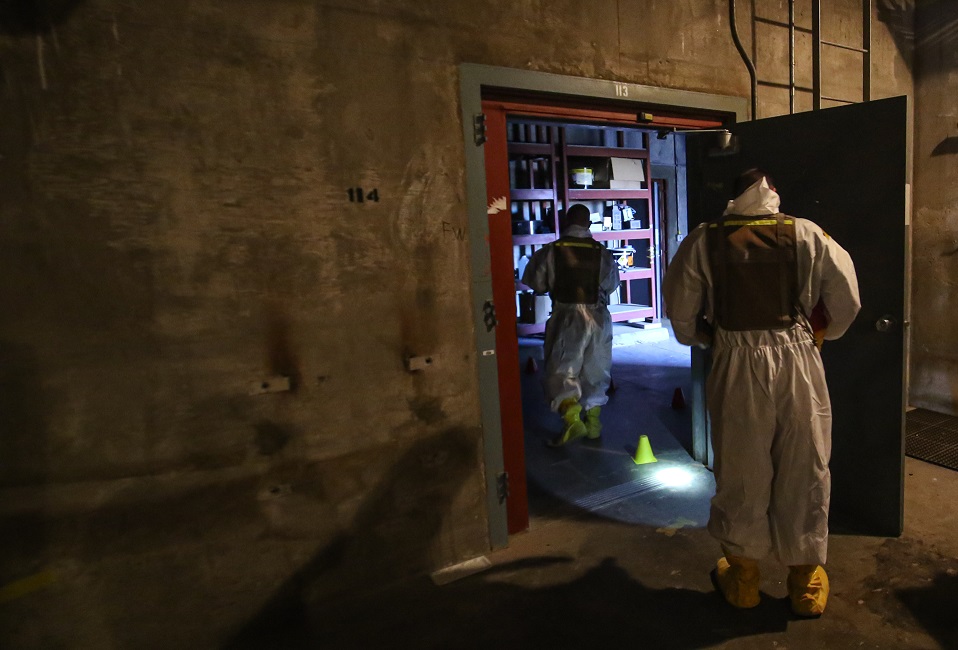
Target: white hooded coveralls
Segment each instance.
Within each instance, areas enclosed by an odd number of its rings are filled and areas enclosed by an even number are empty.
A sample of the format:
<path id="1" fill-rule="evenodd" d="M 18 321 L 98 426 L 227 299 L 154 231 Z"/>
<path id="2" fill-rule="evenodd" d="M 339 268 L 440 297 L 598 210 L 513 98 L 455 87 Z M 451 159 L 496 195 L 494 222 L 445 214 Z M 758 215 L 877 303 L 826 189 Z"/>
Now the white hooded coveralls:
<path id="1" fill-rule="evenodd" d="M 578 400 L 585 410 L 608 403 L 606 392 L 611 379 L 612 329 L 611 315 L 608 309 L 609 296 L 619 287 L 618 267 L 610 250 L 604 250 L 601 256 L 599 298 L 597 304 L 565 304 L 553 301 L 552 313 L 546 325 L 544 387 L 552 410 L 558 412 L 560 404 L 567 399 Z M 522 282 L 540 294 L 550 293 L 555 285 L 555 268 L 553 245 L 549 244 L 534 253 L 523 274 Z M 561 233 L 566 237 L 593 238 L 589 229 L 581 226 L 570 226 Z"/>
<path id="2" fill-rule="evenodd" d="M 850 255 L 810 220 L 795 218 L 800 322 L 785 330 L 724 331 L 715 324 L 713 288 L 706 236 L 707 224 L 700 225 L 683 241 L 668 270 L 663 288 L 667 311 L 677 339 L 686 345 L 713 346 L 713 363 L 706 388 L 715 457 L 716 493 L 712 502 L 708 530 L 722 545 L 725 553 L 759 560 L 771 551 L 786 565 L 822 565 L 826 562 L 830 489 L 831 409 L 821 358 L 806 318 L 821 299 L 829 322 L 824 339 L 834 340 L 843 335 L 861 309 L 857 278 Z M 778 214 L 779 198 L 763 178 L 730 203 L 724 214 L 758 217 Z M 710 342 L 699 324 L 703 317 L 715 330 Z"/>

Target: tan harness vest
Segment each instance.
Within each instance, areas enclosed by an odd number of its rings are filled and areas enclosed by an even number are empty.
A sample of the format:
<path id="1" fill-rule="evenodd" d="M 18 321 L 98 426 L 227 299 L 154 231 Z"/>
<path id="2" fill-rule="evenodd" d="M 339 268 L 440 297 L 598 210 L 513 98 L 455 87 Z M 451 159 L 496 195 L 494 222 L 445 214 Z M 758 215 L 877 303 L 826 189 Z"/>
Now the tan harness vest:
<path id="1" fill-rule="evenodd" d="M 553 244 L 553 249 L 555 272 L 555 286 L 550 293 L 553 300 L 560 303 L 573 304 L 596 304 L 599 300 L 599 290 L 602 253 L 604 246 L 590 238 L 562 237 Z"/>
<path id="2" fill-rule="evenodd" d="M 734 331 L 784 329 L 796 322 L 799 312 L 796 255 L 796 235 L 794 218 L 779 213 L 765 217 L 747 217 L 728 215 L 709 225 L 707 237 L 709 259 L 714 284 L 715 316 L 717 324 L 724 329 Z"/>

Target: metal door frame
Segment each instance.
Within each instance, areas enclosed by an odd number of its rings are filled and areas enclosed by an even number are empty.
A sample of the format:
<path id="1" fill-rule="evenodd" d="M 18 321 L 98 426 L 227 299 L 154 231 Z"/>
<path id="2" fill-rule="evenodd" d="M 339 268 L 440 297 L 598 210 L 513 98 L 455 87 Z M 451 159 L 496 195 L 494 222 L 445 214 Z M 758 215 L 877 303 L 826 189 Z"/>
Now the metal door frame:
<path id="1" fill-rule="evenodd" d="M 465 162 L 470 262 L 470 279 L 483 441 L 483 467 L 485 475 L 490 546 L 496 548 L 508 545 L 506 507 L 498 492 L 498 478 L 504 468 L 494 328 L 487 327 L 486 304 L 492 301 L 488 220 L 481 108 L 482 90 L 503 89 L 587 100 L 615 101 L 624 104 L 635 104 L 647 109 L 676 109 L 714 114 L 733 122 L 743 121 L 747 116 L 748 98 L 719 95 L 635 84 L 475 64 L 465 63 L 459 66 L 461 113 Z M 693 437 L 705 435 L 704 402 L 693 402 Z M 697 379 L 693 363 L 693 383 Z"/>

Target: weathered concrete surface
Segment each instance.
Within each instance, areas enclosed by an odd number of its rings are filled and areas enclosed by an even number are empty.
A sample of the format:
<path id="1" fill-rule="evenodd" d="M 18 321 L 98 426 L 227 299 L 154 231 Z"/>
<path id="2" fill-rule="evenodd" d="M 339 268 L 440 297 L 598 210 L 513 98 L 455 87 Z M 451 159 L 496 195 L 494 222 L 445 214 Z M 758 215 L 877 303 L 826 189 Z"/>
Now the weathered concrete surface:
<path id="1" fill-rule="evenodd" d="M 22 645 L 108 647 L 213 646 L 318 562 L 338 578 L 325 590 L 394 577 L 452 563 L 488 549 L 467 245 L 454 234 L 466 224 L 456 65 L 466 61 L 744 96 L 748 80 L 729 37 L 724 0 L 585 2 L 412 1 L 200 0 L 136 3 L 119 0 L 42 0 L 4 4 L 0 14 L 0 528 L 4 529 L 0 585 L 55 567 L 65 586 L 43 616 L 4 618 L 29 627 Z M 876 52 L 890 65 L 875 68 L 876 96 L 911 92 L 893 36 L 876 24 Z M 346 556 L 319 553 L 357 530 L 383 543 L 350 545 Z M 178 625 L 200 605 L 177 595 L 193 590 L 212 606 L 201 626 Z M 430 371 L 413 376 L 402 365 L 406 354 L 431 354 L 439 360 Z M 291 391 L 253 395 L 263 379 L 289 376 Z M 379 202 L 349 203 L 348 189 L 378 190 Z M 47 624 L 54 613 L 72 624 L 66 629 Z M 782 111 L 780 102 L 763 104 L 762 115 Z"/>
<path id="2" fill-rule="evenodd" d="M 958 262 L 958 3 L 932 0 L 918 3 L 917 38 L 914 230 L 911 403 L 937 411 L 958 414 Z"/>
<path id="3" fill-rule="evenodd" d="M 913 11 L 892 10 L 908 3 L 881 0 L 873 3 L 872 26 L 871 98 L 876 99 L 912 93 L 912 43 L 902 40 L 902 34 L 913 31 Z M 753 43 L 749 49 L 756 64 L 757 75 L 760 80 L 787 84 L 789 80 L 788 29 L 758 21 L 754 27 L 754 39 L 747 40 L 751 25 L 746 13 L 738 22 L 740 33 L 744 41 Z M 830 47 L 822 47 L 822 95 L 857 102 L 862 100 L 862 54 Z M 836 0 L 822 4 L 822 39 L 859 48 L 862 43 L 862 0 Z M 795 77 L 797 86 L 808 89 L 812 87 L 812 39 L 809 33 L 796 30 L 795 49 Z M 765 117 L 787 114 L 789 109 L 789 90 L 760 85 L 758 96 L 758 117 Z M 763 0 L 755 3 L 757 17 L 788 23 L 788 0 Z M 795 21 L 798 28 L 812 29 L 811 3 L 795 2 Z M 796 92 L 795 111 L 812 110 L 812 93 L 800 90 Z M 838 106 L 842 103 L 825 100 L 822 107 Z M 737 4 L 743 12 L 747 3 L 738 0 Z"/>
<path id="4" fill-rule="evenodd" d="M 571 512 L 560 518 L 539 519 L 529 533 L 514 538 L 510 548 L 492 555 L 493 567 L 486 573 L 438 588 L 424 578 L 334 598 L 317 598 L 295 613 L 276 609 L 255 619 L 228 647 L 508 648 L 645 647 L 660 649 L 729 648 L 754 650 L 772 648 L 872 649 L 902 648 L 932 650 L 958 646 L 958 627 L 954 623 L 953 603 L 958 594 L 958 506 L 948 497 L 958 489 L 958 473 L 908 459 L 906 532 L 900 539 L 831 535 L 828 567 L 832 588 L 827 613 L 819 620 L 800 620 L 790 614 L 784 582 L 785 569 L 773 562 L 763 562 L 762 604 L 753 611 L 734 611 L 715 593 L 708 576 L 719 550 L 706 531 L 683 522 L 674 527 L 627 525 L 583 512 Z"/>

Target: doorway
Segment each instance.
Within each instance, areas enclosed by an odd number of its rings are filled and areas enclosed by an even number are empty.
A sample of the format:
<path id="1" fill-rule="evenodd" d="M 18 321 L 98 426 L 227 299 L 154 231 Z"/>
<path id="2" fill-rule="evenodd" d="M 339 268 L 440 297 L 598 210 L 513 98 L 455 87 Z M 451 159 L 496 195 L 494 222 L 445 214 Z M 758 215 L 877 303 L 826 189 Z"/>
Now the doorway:
<path id="1" fill-rule="evenodd" d="M 671 412 L 672 390 L 679 390 L 679 402 L 690 389 L 689 350 L 677 343 L 663 325 L 660 260 L 665 232 L 680 232 L 688 216 L 666 210 L 666 181 L 671 178 L 673 190 L 685 177 L 684 136 L 662 125 L 669 117 L 642 111 L 639 124 L 615 111 L 581 109 L 489 99 L 482 104 L 487 123 L 486 148 L 487 193 L 490 204 L 498 200 L 510 218 L 511 238 L 502 237 L 504 220 L 490 221 L 490 253 L 497 266 L 492 273 L 512 282 L 512 295 L 503 291 L 494 296 L 499 323 L 497 335 L 504 448 L 509 491 L 508 532 L 519 532 L 538 519 L 581 510 L 626 522 L 666 526 L 678 521 L 704 526 L 713 478 L 692 462 L 688 413 Z M 533 253 L 559 238 L 563 211 L 574 203 L 587 207 L 592 217 L 591 236 L 614 253 L 621 283 L 608 299 L 614 333 L 613 358 L 614 393 L 603 409 L 603 438 L 557 450 L 549 445 L 560 421 L 548 410 L 541 383 L 545 366 L 543 333 L 552 308 L 548 296 L 537 296 L 520 281 Z M 685 483 L 672 491 L 672 498 L 650 509 L 648 498 L 664 487 L 657 478 L 666 467 Z M 654 466 L 638 467 L 632 461 L 643 435 L 659 459 Z M 718 120 L 683 117 L 684 129 L 720 127 Z M 516 345 L 521 376 L 514 380 Z M 652 168 L 664 178 L 652 180 Z"/>
<path id="2" fill-rule="evenodd" d="M 509 532 L 523 530 L 528 524 L 528 509 L 515 306 L 516 294 L 508 167 L 486 168 L 485 159 L 498 156 L 508 160 L 505 138 L 492 137 L 495 132 L 505 133 L 507 125 L 507 110 L 486 113 L 482 109 L 483 98 L 512 103 L 519 97 L 527 106 L 520 111 L 513 110 L 512 116 L 535 120 L 563 119 L 570 123 L 643 126 L 650 132 L 727 124 L 744 118 L 746 102 L 742 99 L 496 68 L 468 65 L 461 66 L 463 123 L 466 149 L 472 261 L 474 270 L 473 289 L 482 407 L 491 541 L 494 547 L 507 545 Z M 704 425 L 705 417 L 693 417 L 692 421 Z"/>
<path id="3" fill-rule="evenodd" d="M 482 103 L 487 123 L 486 164 L 489 201 L 505 196 L 512 238 L 496 236 L 490 240 L 492 260 L 502 261 L 503 271 L 513 282 L 513 294 L 495 298 L 501 331 L 497 333 L 498 358 L 510 374 L 516 368 L 512 347 L 518 344 L 519 381 L 499 382 L 504 414 L 503 440 L 510 482 L 509 533 L 522 531 L 528 521 L 576 508 L 630 522 L 664 526 L 679 519 L 703 525 L 708 509 L 692 494 L 711 490 L 711 478 L 692 467 L 688 414 L 670 410 L 673 389 L 689 393 L 689 350 L 673 340 L 662 321 L 660 254 L 664 231 L 679 232 L 686 215 L 666 211 L 666 181 L 651 179 L 651 169 L 673 180 L 684 177 L 684 146 L 673 144 L 685 136 L 655 125 L 660 118 L 646 113 L 642 123 L 626 122 L 610 111 L 568 114 L 560 107 L 488 99 Z M 563 211 L 573 203 L 587 207 L 591 215 L 591 237 L 614 253 L 621 282 L 608 298 L 614 333 L 613 370 L 617 389 L 602 409 L 604 425 L 602 439 L 561 449 L 549 447 L 559 421 L 548 409 L 541 384 L 545 367 L 543 335 L 552 306 L 548 296 L 538 296 L 522 283 L 524 269 L 536 252 L 559 238 Z M 661 486 L 652 478 L 667 466 L 700 485 L 689 485 L 655 516 L 646 508 L 636 508 L 633 497 Z M 661 462 L 653 467 L 637 468 L 632 461 L 641 434 L 646 436 Z M 719 125 L 715 120 L 699 120 L 703 128 Z M 513 317 L 518 341 L 511 339 Z M 514 312 L 507 313 L 510 299 L 515 302 Z M 520 396 L 512 389 L 518 383 Z"/>

